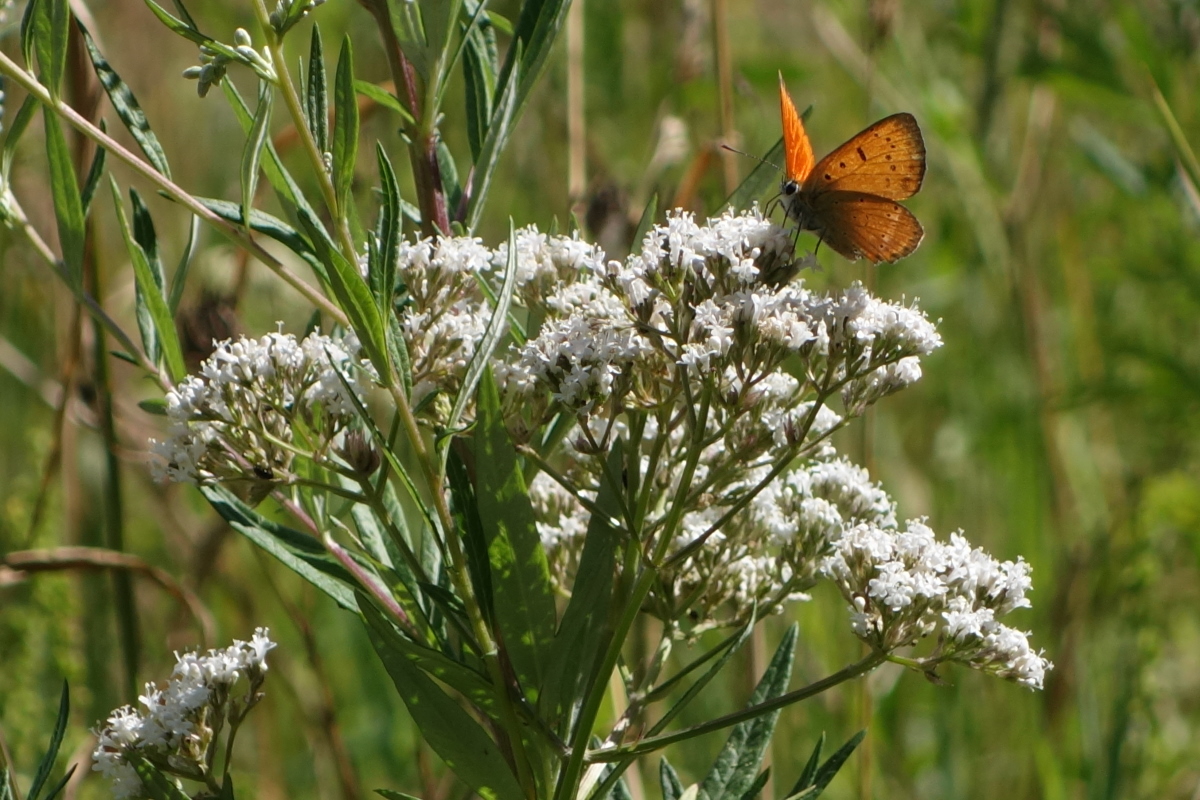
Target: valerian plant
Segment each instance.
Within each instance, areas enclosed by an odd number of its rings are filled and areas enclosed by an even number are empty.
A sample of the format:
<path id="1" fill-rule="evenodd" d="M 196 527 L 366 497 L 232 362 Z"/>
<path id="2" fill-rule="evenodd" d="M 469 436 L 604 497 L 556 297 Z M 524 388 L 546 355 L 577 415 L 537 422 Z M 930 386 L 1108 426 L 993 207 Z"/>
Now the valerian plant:
<path id="1" fill-rule="evenodd" d="M 793 232 L 748 206 L 702 221 L 678 210 L 647 230 L 626 259 L 615 260 L 579 235 L 511 227 L 507 241 L 489 244 L 473 236 L 504 146 L 563 22 L 567 2 L 527 0 L 512 24 L 477 2 L 363 3 L 376 20 L 398 93 L 356 80 L 351 41 L 342 42 L 331 78 L 317 19 L 300 76 L 291 74 L 295 28 L 320 2 L 254 2 L 257 29 L 232 31 L 232 44 L 202 31 L 183 4 L 145 4 L 167 29 L 197 44 L 199 64 L 184 71 L 206 102 L 228 101 L 245 128 L 239 199 L 198 198 L 172 181 L 167 157 L 130 90 L 61 0 L 33 0 L 22 24 L 24 67 L 0 54 L 0 70 L 28 94 L 4 141 L 3 206 L 6 221 L 27 234 L 121 352 L 162 387 L 165 427 L 148 448 L 156 477 L 194 485 L 233 527 L 358 617 L 426 741 L 466 785 L 486 800 L 602 800 L 618 789 L 624 771 L 642 755 L 727 727 L 733 733 L 698 791 L 710 800 L 738 800 L 762 790 L 760 767 L 779 710 L 893 662 L 932 676 L 954 663 L 1038 690 L 1050 665 L 1004 617 L 1028 604 L 1029 567 L 1023 560 L 999 562 L 957 533 L 939 539 L 922 519 L 902 521 L 889 494 L 834 448 L 832 437 L 876 403 L 921 378 L 921 360 L 942 345 L 935 326 L 917 306 L 874 298 L 862 285 L 826 294 L 805 287 Z M 172 319 L 186 276 L 186 262 L 167 280 L 147 207 L 132 189 L 132 225 L 114 180 L 112 193 L 137 281 L 138 334 L 129 333 L 90 295 L 83 280 L 85 223 L 105 161 L 100 156 L 81 184 L 68 158 L 63 121 L 265 264 L 313 304 L 317 324 L 304 336 L 283 329 L 219 342 L 190 375 Z M 226 651 L 180 655 L 173 678 L 100 724 L 96 763 L 118 797 L 233 796 L 226 770 L 236 727 L 257 700 L 271 643 L 261 631 Z M 846 600 L 848 631 L 865 643 L 866 656 L 812 685 L 788 688 L 798 631 L 792 626 L 743 710 L 685 728 L 671 726 L 766 617 L 798 601 L 824 580 Z M 403 199 L 390 153 L 376 146 L 378 214 L 368 230 L 356 218 L 352 183 L 361 135 L 357 104 L 360 94 L 395 111 L 407 144 L 415 203 Z M 10 188 L 12 150 L 39 105 L 43 111 L 61 258 L 42 242 Z M 80 35 L 116 113 L 142 151 L 133 154 L 71 108 L 59 95 L 67 40 Z M 463 185 L 444 166 L 454 161 L 438 130 L 449 80 L 465 80 L 470 169 Z M 859 734 L 822 763 L 819 745 L 788 797 L 814 798 L 822 791 L 862 738 Z M 309 173 L 296 180 L 266 135 L 280 112 L 298 133 Z M 626 643 L 649 617 L 659 640 L 643 658 Z M 257 78 L 257 100 L 247 103 L 227 78 L 235 69 Z M 600 713 L 616 676 L 628 701 L 614 721 Z M 283 217 L 255 207 L 261 177 L 274 189 Z M 664 799 L 684 791 L 665 759 L 661 770 Z M 760 168 L 736 197 L 760 194 L 771 173 Z M 284 525 L 255 511 L 269 497 L 292 522 Z M 287 248 L 286 259 L 261 246 L 263 236 Z"/>

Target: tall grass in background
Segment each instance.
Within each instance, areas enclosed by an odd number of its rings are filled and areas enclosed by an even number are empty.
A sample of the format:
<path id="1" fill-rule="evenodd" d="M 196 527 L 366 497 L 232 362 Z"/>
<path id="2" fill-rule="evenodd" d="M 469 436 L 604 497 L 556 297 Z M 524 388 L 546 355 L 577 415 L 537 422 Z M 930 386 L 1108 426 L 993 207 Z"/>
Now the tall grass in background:
<path id="1" fill-rule="evenodd" d="M 864 279 L 886 297 L 918 296 L 948 345 L 929 359 L 922 382 L 878 408 L 865 434 L 838 441 L 897 496 L 903 517 L 927 516 L 937 530 L 963 529 L 1001 559 L 1023 554 L 1034 565 L 1034 636 L 1057 665 L 1040 695 L 958 670 L 943 687 L 885 666 L 861 690 L 848 688 L 783 712 L 772 753 L 777 772 L 796 774 L 820 733 L 843 742 L 870 718 L 868 744 L 826 793 L 830 798 L 1193 797 L 1200 783 L 1200 575 L 1200 484 L 1196 448 L 1200 401 L 1200 176 L 1190 145 L 1200 144 L 1200 10 L 1188 3 L 876 3 L 577 0 L 571 20 L 511 138 L 478 230 L 487 242 L 505 239 L 509 221 L 567 228 L 572 217 L 614 256 L 628 250 L 647 204 L 713 213 L 754 164 L 717 149 L 720 140 L 763 154 L 779 139 L 776 76 L 782 70 L 821 153 L 884 114 L 909 110 L 925 131 L 930 173 L 911 207 L 928 230 L 922 248 L 900 264 L 869 269 L 823 249 L 809 285 L 839 287 Z M 241 745 L 256 796 L 362 797 L 374 785 L 406 786 L 426 800 L 460 798 L 464 792 L 415 733 L 364 635 L 332 603 L 236 536 L 194 492 L 152 484 L 138 454 L 153 428 L 135 405 L 156 392 L 119 369 L 106 373 L 90 324 L 20 236 L 4 232 L 0 268 L 0 552 L 115 544 L 138 558 L 113 571 L 65 559 L 37 573 L 0 570 L 0 728 L 13 765 L 35 764 L 53 719 L 62 675 L 72 682 L 75 724 L 64 748 L 87 747 L 80 732 L 128 697 L 136 667 L 169 663 L 170 651 L 268 624 L 291 653 Z M 239 197 L 239 158 L 220 149 L 241 136 L 237 118 L 175 76 L 194 63 L 195 47 L 164 35 L 141 1 L 91 6 L 90 28 L 155 125 L 178 184 L 211 197 Z M 311 307 L 248 257 L 207 231 L 201 232 L 179 326 L 184 346 L 242 330 L 305 329 Z M 829 591 L 794 609 L 803 634 L 795 671 L 807 683 L 860 656 L 840 617 L 841 599 Z M 327 3 L 319 12 L 327 43 L 351 34 L 360 78 L 385 82 L 389 72 L 369 15 L 349 3 Z M 767 637 L 680 718 L 683 725 L 734 709 L 787 626 L 772 619 Z M 134 290 L 120 234 L 104 203 L 93 237 L 106 307 L 132 309 Z M 39 146 L 19 149 L 13 179 L 35 225 L 49 232 L 54 218 Z M 188 246 L 188 216 L 175 205 L 145 192 L 168 264 Z M 684 779 L 699 779 L 724 739 L 715 735 L 669 752 Z M 391 110 L 362 104 L 363 139 L 403 152 Z M 214 3 L 193 9 L 206 29 L 226 31 L 252 22 L 250 9 Z M 74 104 L 98 98 L 85 57 L 66 63 Z M 655 761 L 628 775 L 635 800 L 657 796 Z M 294 138 L 283 128 L 271 132 L 284 159 L 298 159 Z M 446 125 L 452 153 L 471 152 L 460 125 Z M 461 113 L 463 86 L 452 82 L 446 113 Z M 10 11 L 6 52 L 15 53 L 18 10 Z M 124 502 L 123 526 L 104 515 L 116 495 Z M 413 197 L 405 159 L 395 159 L 405 197 Z M 374 182 L 374 161 L 364 154 L 359 171 Z M 499 2 L 492 9 L 511 18 L 516 4 Z"/>

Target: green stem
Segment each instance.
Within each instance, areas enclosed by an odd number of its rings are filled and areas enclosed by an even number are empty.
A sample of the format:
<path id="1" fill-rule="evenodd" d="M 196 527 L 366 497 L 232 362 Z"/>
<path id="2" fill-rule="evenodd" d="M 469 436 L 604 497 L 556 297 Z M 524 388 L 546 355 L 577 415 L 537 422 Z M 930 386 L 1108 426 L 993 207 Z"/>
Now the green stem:
<path id="1" fill-rule="evenodd" d="M 594 751 L 586 755 L 588 763 L 621 761 L 626 758 L 652 752 L 672 744 L 735 725 L 783 708 L 789 705 L 812 697 L 846 681 L 867 673 L 888 659 L 887 653 L 873 651 L 864 658 L 821 680 L 804 687 L 734 713 L 674 733 L 647 738 L 631 745 Z"/>
<path id="2" fill-rule="evenodd" d="M 311 303 L 344 325 L 348 323 L 346 316 L 332 301 L 294 274 L 280 261 L 256 241 L 241 225 L 230 222 L 217 215 L 198 201 L 194 197 L 123 146 L 62 101 L 53 97 L 35 76 L 23 69 L 6 55 L 0 52 L 0 72 L 9 77 L 82 134 L 95 142 L 197 216 L 215 228 L 236 244 L 252 254 Z"/>

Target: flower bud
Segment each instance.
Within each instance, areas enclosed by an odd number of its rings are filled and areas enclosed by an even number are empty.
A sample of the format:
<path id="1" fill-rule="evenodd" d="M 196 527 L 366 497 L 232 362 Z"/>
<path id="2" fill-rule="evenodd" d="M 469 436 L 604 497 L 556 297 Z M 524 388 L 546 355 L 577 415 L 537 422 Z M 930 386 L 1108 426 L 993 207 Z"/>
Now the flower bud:
<path id="1" fill-rule="evenodd" d="M 355 430 L 347 434 L 343 446 L 336 452 L 360 477 L 369 477 L 378 469 L 381 463 L 381 456 L 373 444 L 362 431 Z"/>

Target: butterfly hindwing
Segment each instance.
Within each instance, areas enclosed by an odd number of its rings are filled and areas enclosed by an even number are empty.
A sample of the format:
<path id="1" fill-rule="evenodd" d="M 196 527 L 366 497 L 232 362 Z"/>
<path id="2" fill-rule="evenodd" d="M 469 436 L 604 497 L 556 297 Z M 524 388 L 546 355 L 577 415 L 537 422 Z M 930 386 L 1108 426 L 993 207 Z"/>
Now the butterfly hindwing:
<path id="1" fill-rule="evenodd" d="M 911 113 L 899 113 L 886 118 L 869 127 L 833 151 L 819 162 L 804 181 L 803 191 L 817 194 L 829 191 L 863 192 L 894 200 L 902 200 L 912 196 L 920 189 L 925 171 L 925 147 L 920 129 Z M 787 127 L 785 114 L 785 137 Z"/>
<path id="2" fill-rule="evenodd" d="M 912 253 L 920 243 L 924 234 L 923 228 L 913 214 L 896 202 L 874 194 L 848 191 L 827 191 L 814 198 L 813 209 L 821 224 L 820 236 L 823 242 L 848 259 L 853 260 L 864 257 L 875 263 L 896 261 Z"/>

